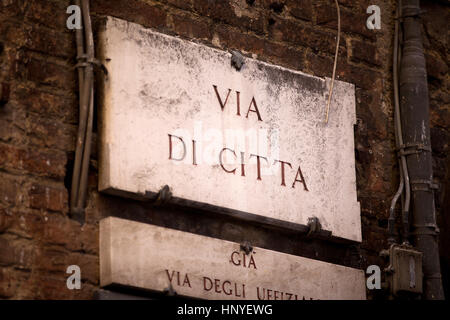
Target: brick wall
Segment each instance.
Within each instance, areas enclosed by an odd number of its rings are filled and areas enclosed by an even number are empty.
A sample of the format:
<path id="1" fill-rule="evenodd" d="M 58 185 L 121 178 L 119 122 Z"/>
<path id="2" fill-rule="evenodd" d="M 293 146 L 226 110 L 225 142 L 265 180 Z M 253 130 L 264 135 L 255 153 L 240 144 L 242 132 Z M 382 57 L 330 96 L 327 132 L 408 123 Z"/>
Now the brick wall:
<path id="1" fill-rule="evenodd" d="M 247 226 L 236 221 L 214 218 L 207 213 L 197 215 L 179 208 L 159 208 L 150 204 L 103 195 L 97 192 L 97 158 L 95 133 L 90 173 L 86 222 L 83 226 L 68 217 L 68 198 L 78 118 L 78 88 L 76 72 L 73 68 L 76 53 L 74 34 L 65 27 L 69 0 L 0 0 L 0 85 L 9 89 L 8 102 L 0 107 L 0 298 L 16 299 L 25 298 L 56 299 L 91 298 L 99 283 L 98 266 L 98 220 L 104 217 L 114 215 L 235 241 L 243 240 L 243 233 L 252 238 L 255 245 L 296 254 L 310 255 L 329 254 L 313 243 L 306 249 L 298 248 L 296 235 L 274 234 L 257 226 Z M 224 50 L 237 49 L 248 56 L 318 76 L 331 76 L 337 27 L 334 1 L 292 0 L 109 0 L 91 0 L 91 9 L 94 22 L 103 16 L 110 15 Z M 355 249 L 359 267 L 382 263 L 378 256 L 379 250 L 386 247 L 386 230 L 389 204 L 398 183 L 398 169 L 394 150 L 391 73 L 394 0 L 340 0 L 342 20 L 341 44 L 336 78 L 356 84 L 357 119 L 355 138 L 358 199 L 361 203 L 363 238 L 361 246 Z M 430 93 L 432 142 L 435 176 L 442 188 L 435 194 L 439 223 L 443 232 L 442 243 L 450 244 L 449 234 L 448 185 L 450 171 L 448 149 L 450 116 L 449 109 L 448 44 L 446 35 L 449 7 L 436 1 L 422 1 L 426 53 Z M 82 290 L 66 289 L 66 267 L 72 264 L 80 265 L 82 272 Z M 366 30 L 367 6 L 375 3 L 381 7 L 382 30 Z M 448 250 L 442 249 L 443 261 L 449 269 L 450 261 Z"/>

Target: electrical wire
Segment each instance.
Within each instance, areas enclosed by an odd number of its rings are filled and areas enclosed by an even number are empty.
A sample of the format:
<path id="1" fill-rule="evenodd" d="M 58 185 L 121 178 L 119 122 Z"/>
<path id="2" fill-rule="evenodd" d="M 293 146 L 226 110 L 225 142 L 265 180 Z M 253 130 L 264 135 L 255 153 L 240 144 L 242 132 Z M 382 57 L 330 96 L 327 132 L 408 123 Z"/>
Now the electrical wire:
<path id="1" fill-rule="evenodd" d="M 395 243 L 395 234 L 394 230 L 395 220 L 395 208 L 396 204 L 404 189 L 404 180 L 403 176 L 401 160 L 399 159 L 400 176 L 400 180 L 399 184 L 398 189 L 392 200 L 389 212 L 388 225 L 388 232 L 389 234 L 388 243 Z M 393 74 L 394 96 L 394 102 L 397 106 L 398 96 L 398 88 L 397 84 L 398 80 L 398 51 L 398 31 L 399 25 L 398 21 L 399 13 L 399 7 L 397 7 L 396 10 L 395 28 L 394 35 L 393 63 Z M 398 133 L 399 129 L 397 125 L 397 109 L 395 109 L 394 117 L 395 129 L 395 138 L 397 149 L 400 144 L 399 139 L 399 135 Z"/>
<path id="2" fill-rule="evenodd" d="M 88 173 L 90 160 L 91 146 L 93 123 L 93 65 L 89 62 L 94 61 L 94 45 L 91 21 L 90 16 L 89 0 L 82 0 L 82 8 L 85 33 L 86 47 L 86 52 L 88 63 L 85 70 L 86 74 L 85 80 L 87 89 L 87 91 L 83 92 L 86 104 L 88 104 L 88 114 L 85 139 L 85 147 L 83 151 L 83 156 L 82 169 L 80 177 L 80 188 L 78 196 L 77 208 L 81 210 L 84 208 L 86 198 Z"/>
<path id="3" fill-rule="evenodd" d="M 82 159 L 84 147 L 85 135 L 85 130 L 84 125 L 86 120 L 87 110 L 85 106 L 82 102 L 82 98 L 84 89 L 84 66 L 78 62 L 85 58 L 84 39 L 84 34 L 82 28 L 76 28 L 77 63 L 79 88 L 79 122 L 76 143 L 75 157 L 72 175 L 71 193 L 70 200 L 70 212 L 73 217 L 77 215 L 76 209 L 77 203 Z M 75 0 L 75 5 L 81 8 L 81 0 Z"/>
<path id="4" fill-rule="evenodd" d="M 86 199 L 88 171 L 91 148 L 93 121 L 93 98 L 94 94 L 93 85 L 93 75 L 94 47 L 92 29 L 89 11 L 89 0 L 75 0 L 75 4 L 79 7 L 81 7 L 84 33 L 81 29 L 76 29 L 77 55 L 77 63 L 79 82 L 79 107 L 80 111 L 79 118 L 79 124 L 77 136 L 74 165 L 72 179 L 70 206 L 70 213 L 73 218 L 83 223 L 84 219 L 83 211 Z"/>
<path id="5" fill-rule="evenodd" d="M 338 21 L 338 29 L 336 47 L 334 62 L 332 77 L 331 82 L 328 99 L 326 109 L 326 116 L 325 123 L 328 123 L 329 115 L 329 110 L 333 91 L 336 71 L 338 54 L 339 49 L 340 37 L 341 30 L 340 11 L 339 4 L 337 0 L 335 0 L 336 7 L 337 11 Z"/>
<path id="6" fill-rule="evenodd" d="M 403 241 L 406 245 L 408 243 L 409 223 L 409 213 L 411 193 L 410 192 L 410 180 L 405 156 L 400 152 L 399 166 L 400 172 L 400 182 L 399 187 L 391 202 L 388 224 L 389 238 L 390 242 L 394 242 L 395 207 L 399 197 L 402 193 L 404 188 L 405 194 L 405 199 L 402 213 L 403 235 Z M 401 10 L 401 0 L 399 0 L 398 6 L 396 11 L 397 15 L 395 22 L 394 47 L 393 60 L 393 74 L 394 96 L 394 104 L 395 110 L 394 115 L 394 119 L 397 149 L 401 152 L 403 145 L 403 138 L 399 100 L 399 82 L 398 75 L 401 56 L 401 50 L 399 50 L 399 19 L 402 15 Z"/>

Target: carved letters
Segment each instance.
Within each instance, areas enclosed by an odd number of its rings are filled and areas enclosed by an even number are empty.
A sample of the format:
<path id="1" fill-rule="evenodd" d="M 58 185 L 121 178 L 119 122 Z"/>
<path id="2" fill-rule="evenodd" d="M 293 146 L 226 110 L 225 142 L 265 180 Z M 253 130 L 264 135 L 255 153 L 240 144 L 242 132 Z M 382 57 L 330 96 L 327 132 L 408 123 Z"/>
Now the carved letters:
<path id="1" fill-rule="evenodd" d="M 262 180 L 261 169 L 261 162 L 275 166 L 279 163 L 280 169 L 280 185 L 286 187 L 286 172 L 293 173 L 292 164 L 289 162 L 277 159 L 270 163 L 267 157 L 256 154 L 250 154 L 246 155 L 245 152 L 237 151 L 227 147 L 225 147 L 220 150 L 218 158 L 218 163 L 225 173 L 234 174 L 238 173 L 242 177 L 246 176 L 245 170 L 246 160 L 254 159 L 256 160 L 257 180 Z M 186 141 L 181 137 L 168 133 L 169 143 L 169 160 L 182 161 L 186 158 L 187 154 Z M 304 191 L 309 191 L 302 171 L 299 164 L 292 179 L 291 188 L 295 188 L 297 183 L 302 183 Z M 214 90 L 222 113 L 229 101 L 232 90 L 228 89 L 224 100 L 219 93 L 217 85 L 213 85 Z M 262 121 L 261 114 L 257 106 L 255 97 L 252 97 L 246 115 L 248 119 L 250 111 L 256 114 L 258 121 Z M 225 164 L 223 159 L 225 154 L 229 154 L 237 160 L 239 155 L 240 166 L 232 167 Z M 240 110 L 240 92 L 236 90 L 236 115 L 241 117 Z M 196 158 L 196 141 L 192 140 L 192 154 L 192 165 L 197 165 Z M 175 154 L 174 149 L 175 144 L 182 145 L 182 151 Z"/>
<path id="2" fill-rule="evenodd" d="M 221 279 L 210 275 L 203 275 L 200 277 L 201 281 L 197 283 L 194 280 L 191 285 L 189 274 L 174 270 L 165 269 L 168 281 L 176 290 L 180 287 L 193 288 L 193 286 L 197 287 L 206 292 L 211 292 L 218 295 L 229 296 L 233 296 L 244 300 L 250 291 L 252 291 L 258 300 L 312 300 L 311 297 L 300 296 L 296 294 L 268 288 L 260 286 L 253 287 L 246 284 L 225 279 Z M 232 251 L 229 261 L 233 267 L 240 267 L 253 269 L 257 269 L 256 265 L 256 261 L 254 257 L 255 253 L 254 250 L 250 255 L 237 251 Z M 194 279 L 198 277 L 190 277 Z"/>

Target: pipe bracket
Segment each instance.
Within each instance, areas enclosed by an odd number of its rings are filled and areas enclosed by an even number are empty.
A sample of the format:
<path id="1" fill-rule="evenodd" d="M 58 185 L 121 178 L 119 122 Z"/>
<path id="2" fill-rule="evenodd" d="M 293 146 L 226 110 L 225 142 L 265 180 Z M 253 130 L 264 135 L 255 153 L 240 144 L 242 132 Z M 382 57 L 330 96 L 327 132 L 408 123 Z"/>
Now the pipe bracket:
<path id="1" fill-rule="evenodd" d="M 414 154 L 418 154 L 424 152 L 430 152 L 432 151 L 431 147 L 420 143 L 411 143 L 407 144 L 404 144 L 397 148 L 398 154 L 399 157 L 404 156 L 406 156 Z"/>
<path id="2" fill-rule="evenodd" d="M 244 241 L 244 242 L 240 244 L 240 250 L 244 251 L 246 255 L 248 255 L 253 251 L 253 247 L 250 243 L 249 241 Z"/>
<path id="3" fill-rule="evenodd" d="M 309 228 L 309 230 L 306 236 L 308 237 L 312 235 L 314 233 L 319 233 L 322 229 L 319 219 L 316 217 L 311 217 L 309 218 L 308 219 L 307 225 Z"/>
<path id="4" fill-rule="evenodd" d="M 172 297 L 177 295 L 177 293 L 173 288 L 172 284 L 170 282 L 169 286 L 164 289 L 163 292 L 166 296 Z"/>
<path id="5" fill-rule="evenodd" d="M 163 186 L 156 196 L 154 202 L 155 205 L 161 205 L 165 204 L 170 201 L 170 200 L 172 197 L 172 193 L 169 186 L 168 185 L 164 185 L 166 186 Z"/>
<path id="6" fill-rule="evenodd" d="M 240 52 L 236 51 L 232 51 L 231 64 L 237 71 L 240 71 L 242 67 L 245 63 L 244 57 L 243 56 Z"/>
<path id="7" fill-rule="evenodd" d="M 76 57 L 77 61 L 79 61 L 75 64 L 74 68 L 84 68 L 88 66 L 91 66 L 100 68 L 107 77 L 108 75 L 108 71 L 105 65 L 99 60 L 95 58 L 90 58 L 85 54 L 83 54 Z"/>
<path id="8" fill-rule="evenodd" d="M 429 235 L 436 236 L 438 235 L 440 231 L 437 225 L 433 223 L 427 223 L 429 224 L 417 225 L 413 225 L 414 231 L 412 232 L 410 232 L 414 235 Z"/>
<path id="9" fill-rule="evenodd" d="M 415 179 L 410 181 L 412 191 L 427 191 L 431 192 L 434 190 L 439 190 L 439 186 L 438 184 L 426 179 Z"/>

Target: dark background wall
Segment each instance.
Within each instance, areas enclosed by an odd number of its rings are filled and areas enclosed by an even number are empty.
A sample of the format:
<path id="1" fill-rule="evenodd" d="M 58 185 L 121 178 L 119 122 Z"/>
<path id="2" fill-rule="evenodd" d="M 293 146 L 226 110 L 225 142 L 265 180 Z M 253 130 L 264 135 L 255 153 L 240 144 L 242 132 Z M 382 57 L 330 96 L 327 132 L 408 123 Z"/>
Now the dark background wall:
<path id="1" fill-rule="evenodd" d="M 103 217 L 114 215 L 238 242 L 246 240 L 257 246 L 365 269 L 370 264 L 383 264 L 377 253 L 386 246 L 386 231 L 389 205 L 398 183 L 398 169 L 394 150 L 392 102 L 392 47 L 395 1 L 340 0 L 342 24 L 341 44 L 337 69 L 337 79 L 356 84 L 357 124 L 355 128 L 355 145 L 358 198 L 361 204 L 363 240 L 362 245 L 333 243 L 319 239 L 307 239 L 296 233 L 271 229 L 255 224 L 247 224 L 212 213 L 172 206 L 158 207 L 149 203 L 103 195 L 97 192 L 97 136 L 94 136 L 94 149 L 91 161 L 86 222 L 83 226 L 68 217 L 68 198 L 78 118 L 78 84 L 74 67 L 76 55 L 74 33 L 66 28 L 66 9 L 71 1 L 45 0 L 11 0 L 0 2 L 0 85 L 10 90 L 3 95 L 8 102 L 0 107 L 0 298 L 91 299 L 99 284 L 98 221 Z M 91 13 L 96 26 L 106 14 L 121 18 L 168 34 L 175 35 L 225 50 L 236 49 L 248 56 L 318 76 L 331 76 L 337 27 L 334 1 L 292 0 L 108 0 L 91 0 Z M 450 205 L 449 186 L 450 160 L 448 154 L 450 116 L 449 112 L 448 37 L 449 6 L 443 1 L 422 1 L 425 44 L 430 94 L 432 142 L 435 180 L 442 186 L 436 193 L 436 204 L 441 235 L 441 256 L 446 288 L 449 288 L 450 250 Z M 80 265 L 82 273 L 82 290 L 66 289 L 66 267 L 73 264 Z M 373 3 L 381 7 L 382 30 L 366 30 L 366 8 Z"/>

